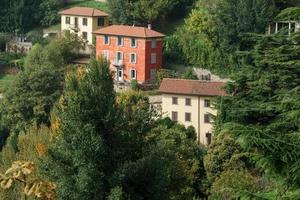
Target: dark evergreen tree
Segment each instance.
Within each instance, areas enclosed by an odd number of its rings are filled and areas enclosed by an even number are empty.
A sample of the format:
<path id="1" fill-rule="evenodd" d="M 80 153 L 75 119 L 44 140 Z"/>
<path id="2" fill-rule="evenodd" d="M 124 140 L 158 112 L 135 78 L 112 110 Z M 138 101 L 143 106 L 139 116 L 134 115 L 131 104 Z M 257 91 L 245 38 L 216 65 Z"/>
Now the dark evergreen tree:
<path id="1" fill-rule="evenodd" d="M 223 98 L 219 104 L 220 108 L 219 123 L 217 130 L 234 134 L 237 138 L 237 140 L 246 152 L 250 159 L 255 163 L 256 167 L 277 184 L 273 185 L 272 198 L 276 198 L 291 197 L 300 187 L 299 178 L 300 174 L 299 161 L 300 163 L 299 116 L 300 109 L 299 105 L 300 65 L 300 56 L 299 52 L 300 38 L 300 33 L 288 36 L 284 33 L 280 34 L 268 36 L 261 36 L 251 54 L 253 59 L 253 65 L 243 67 L 240 72 L 235 73 L 234 81 L 227 86 L 227 91 L 230 96 Z"/>

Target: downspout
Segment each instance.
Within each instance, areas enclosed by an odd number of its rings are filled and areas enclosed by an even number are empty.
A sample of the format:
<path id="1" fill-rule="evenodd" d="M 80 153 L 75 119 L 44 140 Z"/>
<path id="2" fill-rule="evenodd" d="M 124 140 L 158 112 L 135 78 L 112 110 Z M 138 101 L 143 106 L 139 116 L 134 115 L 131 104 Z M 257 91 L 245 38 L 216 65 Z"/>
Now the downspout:
<path id="1" fill-rule="evenodd" d="M 198 144 L 202 143 L 201 142 L 200 138 L 201 134 L 200 136 L 200 129 L 201 131 L 200 127 L 200 123 L 201 125 L 200 120 L 200 115 L 201 117 L 200 112 L 201 114 L 200 107 L 200 96 L 198 96 L 198 134 L 197 132 L 198 136 L 197 139 L 198 137 Z"/>

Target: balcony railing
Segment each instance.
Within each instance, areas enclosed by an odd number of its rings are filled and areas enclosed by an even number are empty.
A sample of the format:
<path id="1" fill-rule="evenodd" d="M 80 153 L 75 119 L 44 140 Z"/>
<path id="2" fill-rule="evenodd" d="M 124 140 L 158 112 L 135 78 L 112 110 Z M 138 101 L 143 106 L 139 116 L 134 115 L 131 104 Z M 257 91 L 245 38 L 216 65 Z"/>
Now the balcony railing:
<path id="1" fill-rule="evenodd" d="M 71 29 L 75 31 L 79 31 L 79 29 L 78 24 L 71 24 L 69 25 L 70 29 Z"/>
<path id="2" fill-rule="evenodd" d="M 119 60 L 115 59 L 112 64 L 115 66 L 119 66 L 120 67 L 124 65 L 123 60 Z"/>

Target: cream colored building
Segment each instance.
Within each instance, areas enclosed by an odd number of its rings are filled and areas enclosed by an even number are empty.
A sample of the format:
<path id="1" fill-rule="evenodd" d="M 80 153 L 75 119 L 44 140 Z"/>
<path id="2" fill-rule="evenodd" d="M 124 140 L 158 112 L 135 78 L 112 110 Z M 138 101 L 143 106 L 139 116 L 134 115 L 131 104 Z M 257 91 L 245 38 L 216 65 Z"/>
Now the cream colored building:
<path id="1" fill-rule="evenodd" d="M 108 14 L 100 10 L 94 8 L 82 7 L 72 7 L 74 8 L 67 9 L 60 12 L 59 13 L 61 16 L 61 30 L 64 31 L 66 30 L 76 34 L 81 37 L 86 41 L 88 45 L 92 45 L 93 43 L 93 32 L 97 29 L 102 28 L 109 25 L 109 23 Z"/>
<path id="2" fill-rule="evenodd" d="M 212 98 L 216 96 L 221 96 L 225 95 L 225 91 L 222 89 L 226 83 L 222 82 L 215 82 L 194 80 L 174 79 L 164 79 L 161 84 L 159 90 L 161 94 L 162 98 L 162 112 L 163 116 L 170 117 L 172 120 L 184 125 L 187 127 L 192 125 L 195 129 L 197 134 L 197 142 L 207 145 L 211 144 L 213 127 L 212 122 L 212 115 L 216 116 L 217 112 L 212 107 Z"/>

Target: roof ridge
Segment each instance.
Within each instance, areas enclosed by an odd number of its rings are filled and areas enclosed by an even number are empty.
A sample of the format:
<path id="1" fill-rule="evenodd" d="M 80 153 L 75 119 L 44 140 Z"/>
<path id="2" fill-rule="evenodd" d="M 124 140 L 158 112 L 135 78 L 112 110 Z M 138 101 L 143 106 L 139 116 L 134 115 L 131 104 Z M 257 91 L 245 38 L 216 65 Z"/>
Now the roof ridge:
<path id="1" fill-rule="evenodd" d="M 168 80 L 183 81 L 197 82 L 210 83 L 225 83 L 227 82 L 219 81 L 215 81 L 201 80 L 186 79 L 180 78 L 163 78 L 163 80 Z"/>

